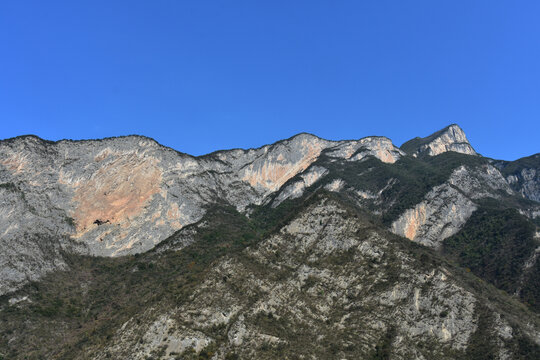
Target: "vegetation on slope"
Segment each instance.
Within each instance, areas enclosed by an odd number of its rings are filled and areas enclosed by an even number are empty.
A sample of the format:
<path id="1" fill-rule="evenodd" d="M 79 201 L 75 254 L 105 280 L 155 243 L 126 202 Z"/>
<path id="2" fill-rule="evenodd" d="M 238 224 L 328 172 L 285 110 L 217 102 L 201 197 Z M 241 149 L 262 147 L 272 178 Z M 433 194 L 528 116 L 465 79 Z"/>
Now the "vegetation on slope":
<path id="1" fill-rule="evenodd" d="M 116 258 L 95 257 L 69 254 L 63 254 L 70 270 L 51 273 L 39 281 L 31 283 L 16 293 L 0 297 L 0 358 L 15 359 L 71 359 L 76 352 L 83 347 L 108 341 L 117 329 L 128 320 L 150 306 L 173 306 L 185 300 L 195 286 L 200 283 L 215 262 L 225 255 L 236 255 L 246 247 L 256 243 L 280 226 L 298 211 L 298 207 L 307 205 L 304 200 L 289 201 L 278 209 L 272 210 L 267 207 L 257 207 L 250 219 L 230 206 L 218 205 L 211 207 L 200 223 L 207 223 L 207 226 L 189 225 L 197 228 L 193 243 L 179 251 L 158 251 L 169 243 L 173 244 L 182 230 L 163 242 L 154 250 L 146 253 Z M 26 296 L 29 298 L 11 306 L 7 298 L 22 298 Z"/>
<path id="2" fill-rule="evenodd" d="M 259 226 L 231 208 L 219 206 L 211 210 L 205 218 L 211 219 L 213 225 L 198 232 L 197 241 L 181 251 L 170 251 L 159 254 L 152 253 L 116 258 L 92 257 L 66 254 L 70 271 L 59 271 L 45 277 L 42 281 L 30 284 L 14 295 L 30 297 L 31 303 L 23 301 L 18 305 L 8 305 L 6 296 L 0 299 L 0 352 L 5 358 L 46 359 L 54 358 L 70 359 L 77 350 L 89 344 L 107 341 L 122 324 L 145 308 L 158 303 L 173 304 L 182 300 L 201 279 L 214 261 L 224 255 L 234 253 L 257 241 L 268 228 Z M 8 344 L 7 338 L 16 338 Z"/>
<path id="3" fill-rule="evenodd" d="M 458 233 L 443 242 L 443 253 L 455 260 L 462 266 L 469 269 L 475 274 L 510 294 L 518 293 L 523 301 L 530 305 L 535 311 L 540 311 L 540 270 L 537 265 L 524 271 L 525 264 L 534 254 L 536 249 L 539 245 L 538 241 L 534 238 L 535 226 L 515 209 L 501 208 L 485 205 L 474 213 L 465 225 Z"/>
<path id="4" fill-rule="evenodd" d="M 91 345 L 105 344 L 126 321 L 150 306 L 174 306 L 184 301 L 217 261 L 224 256 L 238 254 L 248 246 L 254 245 L 273 231 L 279 228 L 307 204 L 305 200 L 314 194 L 315 189 L 311 189 L 304 198 L 286 201 L 277 208 L 254 207 L 250 219 L 229 206 L 214 206 L 202 221 L 210 225 L 199 227 L 193 243 L 180 251 L 152 251 L 141 255 L 118 258 L 101 258 L 64 254 L 70 270 L 56 272 L 47 276 L 41 281 L 30 284 L 16 294 L 0 298 L 0 357 L 9 358 L 43 359 L 48 358 L 69 359 L 81 349 Z M 538 245 L 534 237 L 534 226 L 515 210 L 483 206 L 471 218 L 463 229 L 444 243 L 444 254 L 479 276 L 511 294 L 518 291 L 522 300 L 538 311 L 540 307 L 540 262 L 527 271 L 527 276 L 521 277 L 523 265 Z M 331 170 L 325 182 L 340 178 L 356 188 L 376 192 L 385 187 L 389 179 L 396 179 L 395 184 L 381 193 L 385 208 L 380 220 L 369 216 L 375 226 L 386 227 L 405 210 L 417 204 L 433 187 L 443 183 L 458 166 L 465 165 L 475 166 L 487 163 L 485 159 L 449 152 L 438 156 L 419 159 L 409 156 L 404 157 L 394 164 L 386 164 L 372 157 L 361 162 L 329 161 L 323 157 L 317 162 Z M 479 330 L 472 338 L 466 359 L 489 358 L 492 348 L 488 334 L 481 332 L 492 320 L 484 314 L 486 309 L 480 317 Z M 397 244 L 406 248 L 418 261 L 418 266 L 431 266 L 445 261 L 430 250 L 409 242 L 394 238 Z M 506 304 L 510 310 L 517 308 L 508 297 L 488 287 L 475 277 L 464 274 L 475 291 L 493 301 Z M 515 358 L 535 358 L 539 348 L 525 336 L 516 334 Z M 391 328 L 380 340 L 372 354 L 373 359 L 388 359 L 395 334 Z M 8 304 L 8 298 L 28 296 L 31 302 L 24 300 L 17 304 Z M 269 326 L 278 326 L 275 318 L 260 319 Z M 348 258 L 335 258 L 336 265 L 342 265 Z M 163 246 L 173 242 L 179 234 L 174 234 Z M 0 184 L 3 188 L 12 189 L 11 184 Z M 209 356 L 210 349 L 197 356 Z M 527 311 L 522 309 L 521 315 L 526 317 Z"/>
<path id="5" fill-rule="evenodd" d="M 498 163 L 500 169 L 502 173 L 506 176 L 520 174 L 521 170 L 525 168 L 540 169 L 540 154 L 536 154 L 531 156 L 521 158 L 514 161 L 509 162 L 505 161 L 504 162 L 500 161 Z"/>
<path id="6" fill-rule="evenodd" d="M 406 155 L 393 164 L 384 163 L 373 157 L 369 157 L 362 161 L 333 161 L 324 157 L 315 164 L 326 167 L 331 171 L 324 181 L 329 182 L 335 179 L 342 179 L 350 186 L 356 189 L 376 193 L 382 189 L 392 180 L 392 186 L 388 186 L 381 194 L 381 199 L 384 204 L 382 216 L 383 224 L 388 225 L 398 218 L 404 211 L 419 203 L 430 190 L 448 180 L 454 170 L 463 165 L 472 167 L 487 164 L 487 160 L 480 157 L 451 152 L 448 152 L 432 157 L 417 158 Z"/>
<path id="7" fill-rule="evenodd" d="M 172 308 L 184 302 L 220 258 L 226 255 L 237 256 L 248 246 L 256 244 L 285 222 L 287 218 L 297 213 L 302 206 L 306 206 L 311 200 L 299 199 L 287 202 L 274 211 L 264 207 L 256 209 L 250 219 L 230 207 L 218 206 L 210 210 L 203 220 L 210 225 L 198 227 L 195 243 L 179 251 L 153 251 L 135 256 L 116 258 L 106 258 L 66 255 L 69 262 L 70 271 L 59 271 L 45 277 L 42 281 L 30 284 L 10 298 L 28 296 L 31 302 L 24 300 L 17 304 L 9 305 L 7 295 L 0 299 L 0 355 L 7 359 L 71 359 L 84 348 L 102 346 L 111 340 L 117 330 L 129 319 L 138 317 L 144 310 L 153 307 Z M 435 266 L 443 261 L 431 250 L 397 237 L 392 237 L 395 244 L 412 255 L 419 268 Z M 391 328 L 376 346 L 372 355 L 374 359 L 388 359 L 395 334 Z M 537 347 L 524 337 L 519 337 L 524 345 L 516 345 L 518 350 L 526 353 L 522 358 L 535 358 L 529 355 L 538 353 Z M 352 260 L 347 257 L 329 257 L 329 266 L 335 267 L 346 266 Z M 389 271 L 385 276 L 389 285 L 399 280 L 399 272 Z M 214 350 L 208 348 L 197 354 L 193 354 L 194 358 L 209 358 Z M 272 327 L 281 326 L 270 315 L 260 321 Z M 492 293 L 472 278 L 476 291 Z M 259 349 L 273 355 L 275 349 Z M 327 343 L 329 354 L 333 351 L 332 343 Z M 165 242 L 174 242 L 177 234 Z M 389 266 L 396 263 L 395 259 L 388 262 Z M 495 293 L 493 297 L 498 298 L 502 295 Z M 508 309 L 514 309 L 515 305 L 510 304 Z M 477 346 L 485 346 L 481 340 Z M 354 348 L 347 350 L 354 354 Z M 234 358 L 235 354 L 231 353 L 229 357 Z"/>

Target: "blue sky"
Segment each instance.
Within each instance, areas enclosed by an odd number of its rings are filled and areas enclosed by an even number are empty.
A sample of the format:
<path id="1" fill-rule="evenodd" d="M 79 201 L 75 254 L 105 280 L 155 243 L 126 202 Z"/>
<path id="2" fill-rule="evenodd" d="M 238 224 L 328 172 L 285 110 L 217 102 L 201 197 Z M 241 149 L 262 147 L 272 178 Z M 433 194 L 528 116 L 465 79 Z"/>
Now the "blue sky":
<path id="1" fill-rule="evenodd" d="M 0 139 L 31 133 L 50 140 L 65 138 L 80 139 L 135 134 L 147 135 L 175 149 L 197 155 L 224 148 L 260 146 L 305 131 L 330 139 L 348 139 L 381 134 L 389 137 L 398 145 L 412 137 L 427 135 L 453 122 L 462 126 L 476 150 L 487 156 L 509 160 L 539 152 L 540 112 L 540 1 L 315 1 L 207 1 L 203 0 L 107 1 L 45 1 L 5 0 L 0 3 Z"/>

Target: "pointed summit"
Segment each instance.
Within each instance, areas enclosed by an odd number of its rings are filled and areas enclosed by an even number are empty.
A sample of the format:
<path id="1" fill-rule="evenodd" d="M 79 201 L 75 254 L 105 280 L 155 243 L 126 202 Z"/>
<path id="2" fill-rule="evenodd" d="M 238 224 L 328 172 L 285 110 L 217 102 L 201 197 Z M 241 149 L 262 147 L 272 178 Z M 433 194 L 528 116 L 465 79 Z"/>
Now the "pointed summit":
<path id="1" fill-rule="evenodd" d="M 471 155 L 478 155 L 469 142 L 463 130 L 456 124 L 452 124 L 441 130 L 436 132 L 429 136 L 423 138 L 417 137 L 406 142 L 401 147 L 402 150 L 414 156 L 423 155 L 435 156 L 445 152 L 451 151 Z"/>

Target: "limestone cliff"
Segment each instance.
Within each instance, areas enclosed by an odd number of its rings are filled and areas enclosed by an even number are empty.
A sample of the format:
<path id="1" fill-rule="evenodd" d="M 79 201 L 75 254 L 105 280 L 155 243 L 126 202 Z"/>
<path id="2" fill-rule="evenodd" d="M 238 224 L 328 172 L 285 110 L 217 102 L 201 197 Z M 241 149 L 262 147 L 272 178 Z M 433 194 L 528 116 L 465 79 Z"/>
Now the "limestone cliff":
<path id="1" fill-rule="evenodd" d="M 522 158 L 511 162 L 505 161 L 495 161 L 494 165 L 498 167 L 505 176 L 510 186 L 524 197 L 534 201 L 540 202 L 540 154 L 536 154 L 529 157 Z"/>
<path id="2" fill-rule="evenodd" d="M 131 311 L 137 302 L 121 304 L 123 297 L 112 293 L 113 311 L 104 310 L 110 317 L 100 314 L 78 333 L 79 323 L 66 320 L 57 324 L 47 318 L 37 321 L 33 318 L 25 321 L 31 325 L 24 329 L 15 321 L 2 325 L 9 326 L 9 354 L 16 358 L 24 358 L 25 338 L 35 338 L 45 323 L 49 325 L 37 353 L 50 358 L 70 357 L 81 359 L 173 359 L 178 358 L 251 359 L 304 358 L 331 359 L 363 359 L 378 358 L 382 352 L 393 359 L 475 359 L 478 350 L 491 359 L 511 359 L 527 351 L 533 357 L 538 348 L 540 322 L 536 314 L 527 313 L 512 299 L 480 283 L 469 274 L 441 261 L 429 251 L 376 227 L 362 214 L 329 197 L 317 196 L 278 230 L 236 252 L 227 253 L 198 274 L 191 270 L 198 264 L 173 253 L 146 253 L 133 262 L 114 259 L 120 268 L 127 268 L 125 281 L 140 280 L 152 287 L 155 281 L 164 281 L 164 285 L 147 294 L 135 284 L 130 286 L 146 300 L 140 311 Z M 39 300 L 34 292 L 14 298 L 10 320 Z M 182 229 L 176 236 L 187 230 L 195 238 L 212 224 Z M 88 281 L 89 296 L 94 297 L 103 284 Z M 122 293 L 123 285 L 113 281 L 110 285 Z M 170 266 L 164 274 L 154 270 L 163 266 Z"/>
<path id="3" fill-rule="evenodd" d="M 510 162 L 487 159 L 475 153 L 462 130 L 454 124 L 426 138 L 416 138 L 397 149 L 388 138 L 375 136 L 356 140 L 330 141 L 305 133 L 260 148 L 225 150 L 197 157 L 177 152 L 143 136 L 131 136 L 98 140 L 49 142 L 33 135 L 0 141 L 0 358 L 97 359 L 194 359 L 311 358 L 474 359 L 480 356 L 493 359 L 538 359 L 540 355 L 540 260 L 537 156 Z"/>
<path id="4" fill-rule="evenodd" d="M 458 125 L 454 124 L 444 129 L 437 132 L 427 137 L 423 138 L 418 137 L 408 141 L 401 146 L 402 150 L 414 156 L 424 155 L 435 156 L 445 152 L 451 151 L 471 155 L 477 155 L 477 154 L 470 144 L 463 130 Z"/>
<path id="5" fill-rule="evenodd" d="M 476 155 L 462 130 L 456 125 L 452 125 L 426 138 L 411 140 L 399 149 L 387 138 L 376 136 L 346 141 L 329 141 L 304 133 L 282 141 L 255 149 L 235 149 L 194 157 L 162 146 L 153 140 L 142 136 L 131 136 L 99 140 L 50 142 L 34 136 L 26 136 L 0 141 L 0 249 L 0 294 L 10 291 L 29 280 L 37 280 L 43 273 L 64 267 L 63 251 L 103 256 L 117 256 L 147 251 L 180 229 L 201 219 L 209 205 L 222 202 L 231 204 L 241 211 L 249 211 L 249 207 L 270 203 L 274 208 L 284 201 L 301 197 L 311 187 L 321 187 L 346 194 L 375 214 L 393 213 L 391 227 L 394 232 L 424 244 L 434 246 L 457 231 L 475 209 L 474 200 L 515 191 L 533 200 L 538 200 L 538 169 L 528 161 L 517 167 L 515 163 L 496 163 L 492 166 L 460 168 L 445 182 L 437 182 L 414 197 L 408 195 L 417 192 L 410 177 L 423 176 L 401 160 L 407 151 L 415 156 L 423 154 L 433 155 L 457 152 Z M 405 169 L 410 175 L 396 177 L 394 166 Z M 538 214 L 536 209 L 520 209 L 528 214 Z M 411 198 L 407 208 L 403 209 L 405 198 Z"/>
<path id="6" fill-rule="evenodd" d="M 269 196 L 298 174 L 303 173 L 325 150 L 333 157 L 357 161 L 369 155 L 390 163 L 395 162 L 403 153 L 387 139 L 376 137 L 350 141 L 328 141 L 309 134 L 300 134 L 289 139 L 255 149 L 222 151 L 199 157 L 190 156 L 160 145 L 151 139 L 139 136 L 132 136 L 99 140 L 48 142 L 32 135 L 0 141 L 0 247 L 5 250 L 0 253 L 1 273 L 0 294 L 10 290 L 29 279 L 37 279 L 42 273 L 62 266 L 61 255 L 53 255 L 54 261 L 44 261 L 41 252 L 33 251 L 32 239 L 44 237 L 73 240 L 73 244 L 62 240 L 55 246 L 99 256 L 117 256 L 147 251 L 179 229 L 200 219 L 208 205 L 224 201 L 243 211 L 249 206 L 261 204 Z M 311 172 L 305 174 L 306 183 L 310 185 L 317 180 L 317 175 Z M 25 263 L 36 263 L 32 268 Z"/>
<path id="7" fill-rule="evenodd" d="M 240 262 L 235 258 L 223 259 L 182 305 L 163 313 L 150 310 L 141 315 L 143 322 L 131 319 L 117 331 L 107 349 L 88 349 L 88 353 L 101 353 L 96 359 L 105 359 L 108 353 L 116 358 L 145 359 L 160 352 L 164 358 L 178 354 L 200 353 L 204 349 L 212 349 L 219 360 L 230 354 L 236 354 L 242 358 L 283 358 L 301 354 L 321 358 L 331 358 L 331 350 L 326 344 L 335 343 L 335 356 L 341 358 L 368 358 L 376 343 L 392 328 L 396 335 L 392 339 L 394 359 L 431 358 L 428 348 L 421 348 L 420 343 L 437 344 L 438 353 L 465 352 L 470 338 L 476 329 L 478 299 L 471 292 L 456 284 L 452 274 L 446 268 L 426 268 L 424 272 L 417 273 L 415 261 L 405 250 L 396 247 L 383 233 L 368 230 L 368 224 L 351 218 L 345 209 L 332 201 L 321 200 L 309 207 L 278 232 L 255 247 L 246 249 Z M 254 268 L 269 268 L 268 272 L 253 272 Z M 400 275 L 389 275 L 396 270 Z M 507 352 L 502 346 L 498 351 Z M 217 333 L 209 329 L 220 329 Z"/>
<path id="8" fill-rule="evenodd" d="M 438 248 L 443 240 L 459 231 L 477 207 L 474 200 L 489 198 L 498 198 L 503 194 L 512 195 L 512 191 L 500 172 L 494 167 L 490 165 L 472 168 L 461 166 L 453 171 L 447 182 L 432 189 L 423 200 L 412 208 L 407 210 L 396 220 L 392 224 L 391 229 L 395 233 L 427 246 Z"/>

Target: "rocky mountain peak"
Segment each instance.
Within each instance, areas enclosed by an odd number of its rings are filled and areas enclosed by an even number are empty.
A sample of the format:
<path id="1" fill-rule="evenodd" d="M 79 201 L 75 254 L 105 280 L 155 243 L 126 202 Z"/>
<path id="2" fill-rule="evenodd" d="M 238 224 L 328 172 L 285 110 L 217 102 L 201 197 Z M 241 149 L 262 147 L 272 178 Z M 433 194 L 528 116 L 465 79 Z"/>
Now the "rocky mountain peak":
<path id="1" fill-rule="evenodd" d="M 478 155 L 469 142 L 463 130 L 456 124 L 452 124 L 441 130 L 436 132 L 429 136 L 423 138 L 417 137 L 404 143 L 401 147 L 402 150 L 414 156 L 424 155 L 435 156 L 445 152 L 451 151 L 471 155 Z"/>
<path id="2" fill-rule="evenodd" d="M 524 358 L 512 354 L 530 353 L 526 359 L 540 359 L 540 293 L 537 286 L 540 280 L 540 203 L 540 155 L 509 162 L 476 155 L 460 126 L 451 125 L 427 137 L 414 139 L 397 148 L 387 137 L 371 136 L 353 140 L 331 141 L 305 132 L 259 148 L 222 150 L 201 156 L 186 155 L 140 135 L 81 141 L 49 141 L 30 135 L 0 141 L 0 358 L 25 359 L 36 350 L 33 339 L 40 339 L 39 358 L 108 359 L 191 358 L 235 359 L 262 358 L 317 358 L 476 359 L 479 351 L 494 359 Z M 493 290 L 475 276 L 491 283 Z"/>
<path id="3" fill-rule="evenodd" d="M 252 207 L 268 205 L 275 207 L 284 201 L 300 198 L 312 185 L 336 191 L 342 188 L 358 193 L 360 203 L 368 198 L 378 203 L 382 193 L 398 182 L 406 183 L 406 179 L 396 179 L 394 173 L 359 179 L 361 174 L 388 169 L 408 153 L 434 155 L 447 151 L 475 154 L 460 126 L 452 125 L 428 137 L 413 139 L 398 149 L 387 137 L 371 136 L 355 140 L 331 141 L 305 132 L 283 140 L 256 148 L 223 150 L 201 156 L 192 156 L 161 145 L 151 138 L 135 135 L 93 140 L 74 140 L 47 141 L 35 136 L 24 136 L 0 141 L 0 228 L 4 229 L 0 236 L 0 249 L 9 249 L 0 254 L 0 265 L 18 257 L 25 260 L 0 269 L 0 278 L 8 279 L 0 283 L 0 294 L 16 289 L 30 279 L 36 279 L 49 270 L 48 263 L 36 261 L 36 270 L 28 270 L 28 259 L 43 259 L 45 255 L 31 249 L 30 239 L 64 237 L 75 243 L 77 252 L 97 256 L 119 256 L 146 252 L 177 231 L 202 219 L 210 205 L 218 203 L 229 204 L 242 213 L 249 212 Z M 430 238 L 410 227 L 411 220 L 407 218 L 395 227 L 411 238 Z M 366 186 L 354 189 L 345 183 Z M 415 202 L 407 206 L 413 209 Z"/>
<path id="4" fill-rule="evenodd" d="M 367 156 L 373 156 L 384 162 L 393 163 L 403 154 L 389 139 L 376 137 L 347 141 L 329 141 L 307 133 L 301 133 L 290 138 L 257 148 L 225 150 L 198 157 L 185 154 L 158 144 L 155 140 L 142 136 L 126 136 L 94 140 L 75 141 L 71 140 L 48 141 L 35 136 L 24 136 L 0 141 L 0 182 L 3 186 L 0 196 L 11 210 L 0 214 L 0 224 L 6 224 L 6 230 L 0 237 L 0 241 L 10 242 L 26 233 L 47 232 L 68 236 L 85 246 L 92 255 L 115 256 L 146 251 L 179 229 L 201 219 L 208 204 L 225 201 L 243 212 L 249 205 L 259 205 L 291 179 L 304 172 L 318 160 L 323 152 L 332 158 L 358 162 Z M 18 224 L 23 215 L 29 218 L 24 223 Z M 56 213 L 50 214 L 52 208 Z"/>

